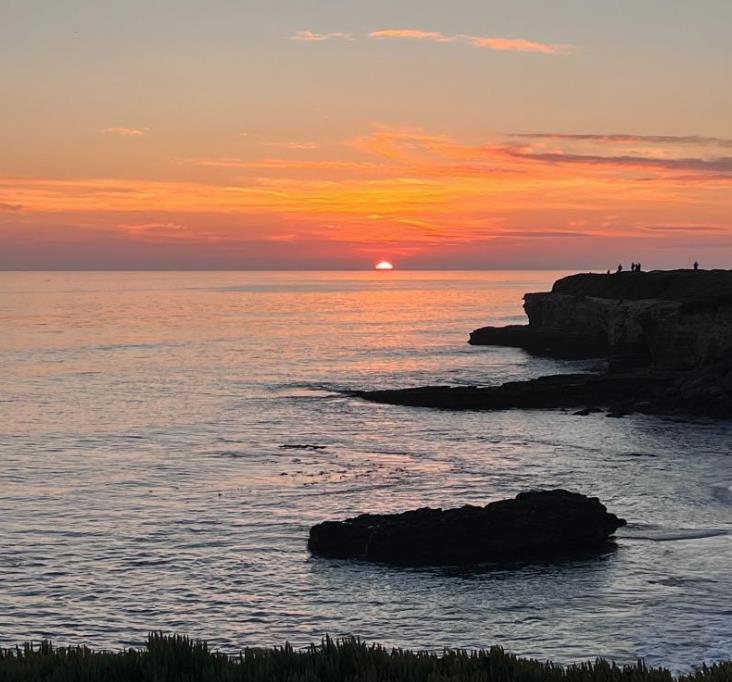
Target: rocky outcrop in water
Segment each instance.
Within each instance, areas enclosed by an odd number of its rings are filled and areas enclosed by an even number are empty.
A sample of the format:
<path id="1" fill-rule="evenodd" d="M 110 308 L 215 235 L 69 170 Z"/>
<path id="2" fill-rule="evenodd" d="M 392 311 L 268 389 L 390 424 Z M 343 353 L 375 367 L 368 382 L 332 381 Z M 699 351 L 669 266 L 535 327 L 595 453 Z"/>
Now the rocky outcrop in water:
<path id="1" fill-rule="evenodd" d="M 598 499 L 562 490 L 522 492 L 513 499 L 494 502 L 483 507 L 469 506 L 448 510 L 424 508 L 397 514 L 364 514 L 347 520 L 324 522 L 311 527 L 308 547 L 314 554 L 331 557 L 350 558 L 405 565 L 433 565 L 470 564 L 545 559 L 583 554 L 609 547 L 612 534 L 627 522 L 607 511 Z"/>
<path id="2" fill-rule="evenodd" d="M 715 365 L 684 372 L 638 370 L 619 373 L 598 373 L 550 375 L 527 381 L 509 382 L 496 387 L 453 386 L 426 386 L 402 389 L 387 389 L 371 391 L 353 391 L 351 395 L 373 402 L 414 407 L 466 410 L 581 408 L 576 414 L 584 416 L 607 410 L 609 416 L 622 416 L 636 412 L 650 414 L 677 414 L 682 413 L 732 419 L 732 369 Z"/>
<path id="3" fill-rule="evenodd" d="M 526 381 L 509 382 L 494 387 L 456 386 L 427 386 L 403 389 L 388 389 L 372 391 L 355 391 L 352 395 L 374 402 L 400 405 L 452 409 L 489 409 L 577 407 L 598 404 L 608 407 L 629 404 L 622 411 L 632 411 L 629 406 L 652 399 L 659 391 L 664 391 L 670 386 L 673 376 L 667 373 L 645 373 L 634 372 L 619 374 L 572 374 L 552 375 Z"/>

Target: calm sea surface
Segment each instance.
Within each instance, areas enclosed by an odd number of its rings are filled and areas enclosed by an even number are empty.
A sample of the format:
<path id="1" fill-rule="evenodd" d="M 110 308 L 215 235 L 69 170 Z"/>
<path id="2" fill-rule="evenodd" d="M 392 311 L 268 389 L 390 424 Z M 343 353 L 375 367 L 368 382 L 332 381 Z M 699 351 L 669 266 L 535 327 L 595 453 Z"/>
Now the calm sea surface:
<path id="1" fill-rule="evenodd" d="M 619 420 L 554 411 L 450 412 L 369 404 L 343 396 L 343 389 L 444 383 L 485 385 L 589 366 L 534 358 L 518 350 L 468 347 L 466 334 L 476 326 L 521 322 L 523 292 L 547 289 L 560 272 L 358 273 L 0 273 L 0 644 L 43 638 L 102 647 L 139 645 L 149 630 L 160 629 L 204 637 L 220 648 L 308 642 L 353 633 L 374 641 L 414 648 L 503 646 L 517 653 L 566 663 L 599 655 L 626 662 L 638 657 L 679 670 L 732 655 L 732 425 L 719 422 L 634 416 Z M 534 487 L 559 487 L 596 495 L 631 524 L 620 533 L 618 551 L 603 557 L 564 563 L 465 571 L 448 568 L 409 570 L 309 557 L 305 544 L 310 524 L 362 512 L 490 502 Z"/>

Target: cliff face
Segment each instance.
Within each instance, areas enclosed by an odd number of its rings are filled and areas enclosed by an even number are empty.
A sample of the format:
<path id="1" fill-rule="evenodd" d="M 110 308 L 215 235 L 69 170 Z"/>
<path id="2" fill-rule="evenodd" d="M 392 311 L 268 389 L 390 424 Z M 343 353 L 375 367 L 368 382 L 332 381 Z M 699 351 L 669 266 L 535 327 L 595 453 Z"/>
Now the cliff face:
<path id="1" fill-rule="evenodd" d="M 732 271 L 672 271 L 647 273 L 635 272 L 607 275 L 579 274 L 556 281 L 551 292 L 526 294 L 523 302 L 530 324 L 479 328 L 470 333 L 470 344 L 517 347 L 538 354 L 561 358 L 607 358 L 609 371 L 547 376 L 527 381 L 508 382 L 498 386 L 424 386 L 415 388 L 354 392 L 358 397 L 381 403 L 460 410 L 483 410 L 582 407 L 575 415 L 588 415 L 606 408 L 609 416 L 618 417 L 635 412 L 651 414 L 693 414 L 732 419 Z"/>
<path id="2" fill-rule="evenodd" d="M 618 417 L 635 412 L 654 414 L 698 414 L 732 420 L 732 271 L 675 271 L 643 273 L 635 272 L 607 275 L 579 274 L 556 281 L 551 292 L 526 294 L 523 302 L 530 324 L 475 329 L 470 335 L 470 344 L 517 347 L 533 353 L 560 358 L 607 358 L 609 371 L 563 374 L 493 386 L 425 386 L 417 388 L 354 392 L 358 397 L 382 403 L 448 409 L 493 410 L 515 408 L 582 407 L 576 414 L 585 416 L 597 411 L 599 406 L 608 410 L 608 416 Z"/>
<path id="3" fill-rule="evenodd" d="M 692 273 L 692 280 L 684 275 L 679 282 L 672 277 L 673 273 L 663 273 L 663 279 L 655 277 L 656 273 L 647 273 L 652 282 L 644 282 L 645 273 L 623 273 L 619 275 L 579 275 L 557 281 L 552 292 L 525 294 L 524 305 L 529 321 L 529 328 L 557 334 L 582 333 L 589 337 L 605 339 L 609 347 L 611 366 L 646 365 L 669 369 L 687 369 L 720 362 L 728 363 L 732 356 L 732 306 L 724 286 L 728 281 L 732 286 L 732 272 L 716 271 L 715 286 L 705 289 L 695 277 L 707 273 Z M 648 289 L 668 298 L 638 298 Z M 581 293 L 584 291 L 600 294 L 625 294 L 627 298 L 615 298 Z"/>

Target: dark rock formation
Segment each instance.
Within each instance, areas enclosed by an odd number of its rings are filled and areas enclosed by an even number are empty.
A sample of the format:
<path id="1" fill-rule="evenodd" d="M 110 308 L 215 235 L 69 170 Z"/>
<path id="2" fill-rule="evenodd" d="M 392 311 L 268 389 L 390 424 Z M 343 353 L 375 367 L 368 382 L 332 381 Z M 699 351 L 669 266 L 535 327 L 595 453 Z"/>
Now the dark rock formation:
<path id="1" fill-rule="evenodd" d="M 620 300 L 653 300 L 674 301 L 704 307 L 732 304 L 732 270 L 680 270 L 614 273 L 610 275 L 590 273 L 582 273 L 569 276 L 556 281 L 552 288 L 552 293 Z"/>
<path id="2" fill-rule="evenodd" d="M 596 405 L 609 409 L 614 417 L 638 411 L 648 413 L 688 413 L 732 419 L 732 271 L 712 271 L 631 272 L 608 275 L 579 274 L 556 281 L 551 292 L 526 294 L 523 301 L 530 325 L 480 328 L 471 334 L 470 343 L 521 347 L 532 352 L 564 358 L 608 357 L 608 372 L 601 374 L 579 374 L 548 376 L 533 380 L 507 383 L 497 387 L 466 387 L 430 386 L 408 389 L 352 392 L 355 396 L 382 403 L 451 409 L 572 408 Z"/>
<path id="3" fill-rule="evenodd" d="M 440 565 L 485 563 L 544 559 L 582 554 L 608 547 L 613 533 L 627 522 L 606 511 L 598 499 L 562 490 L 523 492 L 513 499 L 494 502 L 483 507 L 469 506 L 447 510 L 424 508 L 397 514 L 380 515 L 366 514 L 342 521 L 320 523 L 310 529 L 308 548 L 315 554 L 333 557 L 352 558 L 405 565 Z"/>
<path id="4" fill-rule="evenodd" d="M 475 330 L 469 337 L 472 345 L 499 345 L 521 347 L 529 352 L 563 358 L 609 357 L 611 370 L 650 366 L 672 369 L 691 369 L 725 360 L 732 354 L 732 271 L 718 270 L 709 271 L 675 270 L 677 271 L 623 272 L 610 275 L 594 274 L 577 274 L 557 280 L 549 293 L 527 293 L 524 297 L 524 307 L 529 320 L 528 326 L 514 325 L 502 328 L 488 327 Z"/>
<path id="5" fill-rule="evenodd" d="M 590 406 L 581 409 L 573 413 L 576 416 L 587 416 L 602 411 L 601 409 L 595 406 Z"/>
<path id="6" fill-rule="evenodd" d="M 678 372 L 645 370 L 620 373 L 551 375 L 528 381 L 510 382 L 494 387 L 471 387 L 429 386 L 401 389 L 351 392 L 353 396 L 375 402 L 415 407 L 440 408 L 454 410 L 492 410 L 516 408 L 585 408 L 577 412 L 577 416 L 586 416 L 598 410 L 595 406 L 602 406 L 614 416 L 624 415 L 636 412 L 651 414 L 674 414 L 683 413 L 728 419 L 732 417 L 732 371 L 727 367 L 711 366 L 692 371 Z"/>
<path id="7" fill-rule="evenodd" d="M 722 304 L 710 306 L 657 299 L 628 300 L 624 299 L 610 299 L 552 292 L 527 294 L 524 298 L 524 307 L 529 319 L 529 329 L 552 333 L 558 336 L 567 335 L 569 350 L 573 345 L 577 330 L 582 330 L 584 334 L 604 339 L 605 355 L 610 359 L 610 368 L 624 370 L 630 367 L 649 366 L 680 370 L 711 364 L 727 358 L 732 350 L 732 304 Z"/>
<path id="8" fill-rule="evenodd" d="M 516 346 L 533 353 L 561 358 L 607 357 L 609 373 L 597 379 L 546 377 L 538 382 L 524 382 L 491 389 L 460 389 L 450 395 L 456 408 L 537 407 L 577 406 L 586 401 L 612 408 L 614 416 L 632 411 L 657 412 L 685 412 L 732 418 L 732 271 L 722 270 L 704 271 L 678 270 L 645 272 L 623 272 L 610 275 L 580 274 L 557 280 L 549 293 L 526 293 L 523 304 L 530 323 L 526 326 L 488 327 L 476 330 L 470 334 L 470 344 Z M 448 407 L 446 389 L 427 388 L 421 395 L 424 405 Z M 400 398 L 387 391 L 386 401 L 418 405 L 414 392 Z M 625 396 L 616 389 L 626 387 Z M 553 398 L 548 389 L 556 388 Z"/>
<path id="9" fill-rule="evenodd" d="M 634 403 L 651 399 L 657 392 L 668 390 L 674 375 L 663 373 L 589 374 L 553 375 L 527 381 L 510 382 L 494 387 L 473 387 L 427 386 L 415 388 L 352 392 L 354 396 L 375 402 L 410 406 L 433 407 L 457 410 L 463 409 L 553 408 L 560 407 L 578 407 L 597 404 L 609 407 L 619 402 Z"/>
<path id="10" fill-rule="evenodd" d="M 528 325 L 511 325 L 504 327 L 483 327 L 471 332 L 469 341 L 470 345 L 492 345 L 522 348 L 534 354 L 567 359 L 582 359 L 608 357 L 609 345 L 605 333 L 593 332 L 588 333 L 582 330 L 570 331 L 532 327 Z"/>

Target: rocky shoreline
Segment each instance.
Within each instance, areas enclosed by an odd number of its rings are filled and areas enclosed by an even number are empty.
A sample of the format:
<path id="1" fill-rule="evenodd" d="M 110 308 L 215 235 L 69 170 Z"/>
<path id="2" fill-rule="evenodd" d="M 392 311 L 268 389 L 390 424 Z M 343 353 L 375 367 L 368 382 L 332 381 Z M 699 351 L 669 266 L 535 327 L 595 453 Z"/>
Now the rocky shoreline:
<path id="1" fill-rule="evenodd" d="M 469 344 L 519 347 L 534 354 L 560 358 L 606 360 L 607 371 L 596 373 L 554 375 L 492 387 L 429 386 L 405 389 L 352 392 L 357 397 L 381 403 L 449 409 L 576 408 L 587 414 L 601 407 L 615 417 L 632 412 L 659 414 L 685 413 L 732 419 L 732 271 L 676 271 L 616 273 L 612 275 L 578 274 L 557 281 L 550 292 L 525 294 L 524 307 L 530 323 L 505 327 L 485 327 L 471 332 Z"/>

